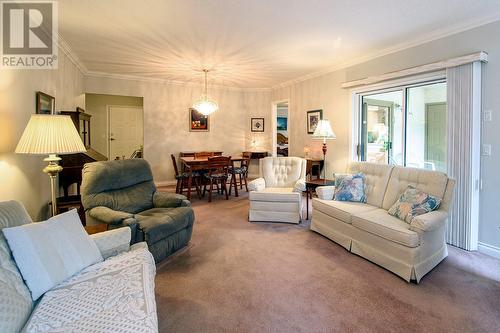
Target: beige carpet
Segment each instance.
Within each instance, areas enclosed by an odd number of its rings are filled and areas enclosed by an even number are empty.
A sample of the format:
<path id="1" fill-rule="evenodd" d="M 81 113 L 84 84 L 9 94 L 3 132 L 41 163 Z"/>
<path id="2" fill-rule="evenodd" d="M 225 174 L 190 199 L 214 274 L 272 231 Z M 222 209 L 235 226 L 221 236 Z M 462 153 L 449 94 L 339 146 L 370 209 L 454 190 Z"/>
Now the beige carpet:
<path id="1" fill-rule="evenodd" d="M 193 238 L 190 246 L 158 266 L 156 292 L 160 332 L 408 332 L 500 332 L 500 261 L 478 253 L 470 253 L 450 247 L 450 255 L 417 285 L 408 283 L 391 273 L 349 252 L 327 239 L 309 230 L 309 221 L 296 225 L 269 223 L 248 223 L 247 218 L 248 203 L 245 191 L 241 197 L 227 201 L 217 197 L 211 204 L 195 199 L 193 205 L 196 215 Z"/>

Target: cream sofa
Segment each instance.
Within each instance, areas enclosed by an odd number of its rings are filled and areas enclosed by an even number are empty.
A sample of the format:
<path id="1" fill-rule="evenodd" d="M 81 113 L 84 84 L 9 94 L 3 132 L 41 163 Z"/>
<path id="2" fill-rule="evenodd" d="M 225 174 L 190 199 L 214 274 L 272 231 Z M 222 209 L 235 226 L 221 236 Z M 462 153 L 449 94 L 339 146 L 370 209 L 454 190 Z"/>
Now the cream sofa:
<path id="1" fill-rule="evenodd" d="M 305 189 L 306 160 L 298 157 L 267 157 L 259 160 L 259 178 L 248 183 L 250 205 L 249 214 L 249 221 L 262 221 L 275 222 L 300 223 L 302 216 L 302 193 Z"/>
<path id="2" fill-rule="evenodd" d="M 373 262 L 393 272 L 408 281 L 413 280 L 417 282 L 448 255 L 444 236 L 449 207 L 453 195 L 454 181 L 441 172 L 354 161 L 348 168 L 348 173 L 362 172 L 366 177 L 366 189 L 367 203 L 333 201 L 334 186 L 317 187 L 318 198 L 312 201 L 313 210 L 310 229 L 321 234 L 334 241 L 348 250 Z M 397 201 L 409 184 L 429 194 L 443 199 L 438 210 L 415 217 L 410 224 L 388 214 L 387 210 Z"/>
<path id="3" fill-rule="evenodd" d="M 90 236 L 96 244 L 105 260 L 84 269 L 47 292 L 36 302 L 32 301 L 29 289 L 25 284 L 12 256 L 7 242 L 1 230 L 5 228 L 17 226 L 32 222 L 24 207 L 19 203 L 14 201 L 0 202 L 0 333 L 20 332 L 94 332 L 153 333 L 158 331 L 157 315 L 154 288 L 154 279 L 156 271 L 155 262 L 144 241 L 130 246 L 131 234 L 130 228 L 119 228 Z"/>

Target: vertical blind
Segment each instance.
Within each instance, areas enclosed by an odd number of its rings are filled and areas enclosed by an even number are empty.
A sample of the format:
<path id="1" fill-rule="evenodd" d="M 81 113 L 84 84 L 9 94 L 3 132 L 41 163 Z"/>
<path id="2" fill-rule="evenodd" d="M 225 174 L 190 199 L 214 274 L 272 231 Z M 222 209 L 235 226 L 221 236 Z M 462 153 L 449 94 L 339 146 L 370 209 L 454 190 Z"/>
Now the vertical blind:
<path id="1" fill-rule="evenodd" d="M 446 232 L 446 241 L 450 244 L 468 250 L 477 250 L 478 235 L 480 172 L 481 83 L 481 62 L 477 61 L 468 64 L 447 68 L 446 72 L 447 82 L 447 165 L 448 175 L 456 180 L 455 191 Z"/>

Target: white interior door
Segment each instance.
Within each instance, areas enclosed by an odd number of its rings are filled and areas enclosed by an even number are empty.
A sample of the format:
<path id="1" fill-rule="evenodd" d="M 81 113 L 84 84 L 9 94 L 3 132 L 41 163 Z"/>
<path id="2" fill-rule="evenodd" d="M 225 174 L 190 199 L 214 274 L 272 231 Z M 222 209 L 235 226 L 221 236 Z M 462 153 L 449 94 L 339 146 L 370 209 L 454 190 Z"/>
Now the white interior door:
<path id="1" fill-rule="evenodd" d="M 109 131 L 108 133 L 109 151 L 108 157 L 111 161 L 117 158 L 129 158 L 135 150 L 139 149 L 143 144 L 143 109 L 135 107 L 108 106 L 109 122 Z"/>

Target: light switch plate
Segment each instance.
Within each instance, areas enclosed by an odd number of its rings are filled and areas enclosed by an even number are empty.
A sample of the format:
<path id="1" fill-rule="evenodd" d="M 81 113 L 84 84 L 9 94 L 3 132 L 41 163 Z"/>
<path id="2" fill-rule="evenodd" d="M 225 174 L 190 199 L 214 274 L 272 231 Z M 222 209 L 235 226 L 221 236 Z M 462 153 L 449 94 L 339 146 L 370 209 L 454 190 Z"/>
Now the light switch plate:
<path id="1" fill-rule="evenodd" d="M 483 121 L 486 122 L 491 122 L 492 120 L 492 110 L 484 110 L 483 113 Z"/>
<path id="2" fill-rule="evenodd" d="M 482 155 L 485 156 L 491 156 L 491 145 L 487 144 L 483 144 L 482 147 Z"/>

